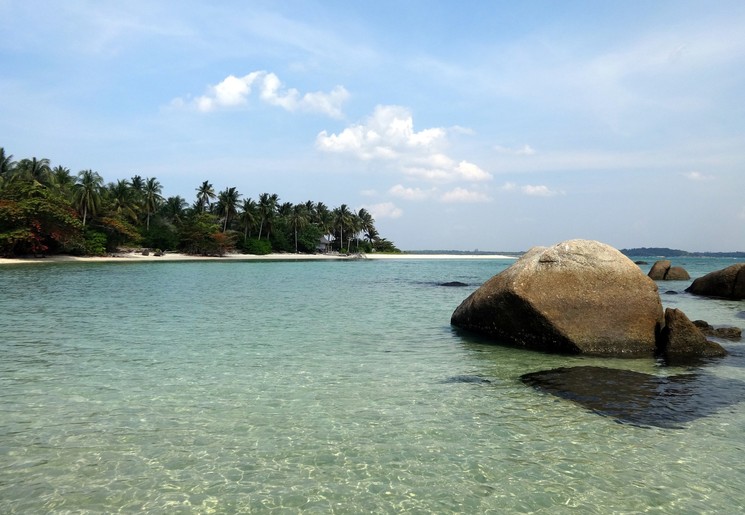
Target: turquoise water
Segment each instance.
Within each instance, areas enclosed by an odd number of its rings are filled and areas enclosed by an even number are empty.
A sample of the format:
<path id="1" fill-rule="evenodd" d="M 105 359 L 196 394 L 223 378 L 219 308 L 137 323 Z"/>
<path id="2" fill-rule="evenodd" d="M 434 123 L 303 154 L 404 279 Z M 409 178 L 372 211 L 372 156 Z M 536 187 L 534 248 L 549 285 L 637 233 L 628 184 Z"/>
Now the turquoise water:
<path id="1" fill-rule="evenodd" d="M 618 367 L 660 376 L 692 372 L 685 368 L 666 368 L 652 360 L 613 360 L 549 355 L 495 346 L 452 330 L 449 315 L 469 293 L 512 261 L 477 260 L 334 262 L 222 262 L 16 265 L 0 268 L 0 513 L 220 513 L 249 512 L 578 513 L 641 512 L 665 513 L 736 512 L 745 504 L 745 403 L 736 403 L 674 429 L 621 424 L 568 401 L 538 391 L 520 382 L 521 374 L 563 366 L 592 365 Z M 680 293 L 689 282 L 660 283 L 663 303 L 715 324 L 745 326 L 745 302 L 699 299 Z M 722 342 L 732 355 L 706 366 L 701 377 L 745 381 L 745 356 L 741 342 Z M 735 261 L 690 258 L 675 261 L 696 277 Z M 469 284 L 463 288 L 437 286 L 449 280 Z"/>

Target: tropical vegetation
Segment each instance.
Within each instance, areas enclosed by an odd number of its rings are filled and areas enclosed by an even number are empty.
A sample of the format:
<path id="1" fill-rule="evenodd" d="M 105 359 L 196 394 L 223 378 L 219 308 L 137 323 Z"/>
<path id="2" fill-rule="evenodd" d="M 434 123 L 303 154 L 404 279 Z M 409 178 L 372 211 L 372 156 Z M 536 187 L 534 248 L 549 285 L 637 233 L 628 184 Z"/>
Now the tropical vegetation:
<path id="1" fill-rule="evenodd" d="M 88 168 L 75 174 L 63 166 L 52 167 L 49 160 L 33 158 L 16 161 L 0 146 L 0 255 L 7 257 L 50 254 L 101 255 L 126 247 L 154 249 L 204 255 L 222 255 L 228 252 L 263 254 L 274 252 L 312 253 L 321 252 L 399 252 L 394 244 L 379 235 L 372 215 L 364 208 L 354 211 L 346 203 L 331 209 L 325 203 L 309 200 L 301 203 L 281 202 L 277 193 L 261 193 L 256 198 L 246 197 L 232 186 L 218 192 L 207 179 L 196 188 L 193 203 L 179 196 L 164 197 L 162 184 L 154 177 L 134 176 L 107 183 L 99 173 Z"/>

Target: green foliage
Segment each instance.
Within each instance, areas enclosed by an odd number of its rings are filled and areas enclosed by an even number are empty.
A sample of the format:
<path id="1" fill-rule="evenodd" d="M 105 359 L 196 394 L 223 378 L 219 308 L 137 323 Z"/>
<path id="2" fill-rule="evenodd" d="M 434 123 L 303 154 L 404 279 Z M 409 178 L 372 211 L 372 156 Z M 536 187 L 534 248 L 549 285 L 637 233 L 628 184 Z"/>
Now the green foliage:
<path id="1" fill-rule="evenodd" d="M 84 235 L 84 249 L 85 255 L 94 256 L 101 256 L 106 254 L 107 248 L 107 236 L 105 233 L 91 229 L 86 229 Z"/>
<path id="2" fill-rule="evenodd" d="M 316 253 L 319 240 L 323 237 L 322 229 L 314 225 L 309 225 L 298 232 L 298 251 L 305 253 Z"/>
<path id="3" fill-rule="evenodd" d="M 235 248 L 235 242 L 236 236 L 234 232 L 230 231 L 222 233 L 219 225 L 216 216 L 209 213 L 197 213 L 183 225 L 180 236 L 182 250 L 189 254 L 213 256 L 216 255 L 223 255 Z"/>
<path id="4" fill-rule="evenodd" d="M 245 241 L 241 243 L 240 246 L 241 250 L 248 254 L 261 255 L 265 255 L 270 254 L 272 250 L 271 243 L 266 240 L 260 240 L 257 238 L 250 238 Z"/>
<path id="5" fill-rule="evenodd" d="M 143 247 L 167 250 L 176 250 L 179 246 L 180 242 L 179 235 L 175 228 L 167 224 L 159 223 L 157 224 L 151 224 L 149 230 L 143 231 L 141 243 Z"/>
<path id="6" fill-rule="evenodd" d="M 0 193 L 0 254 L 7 256 L 30 254 L 42 254 L 55 251 L 79 244 L 82 240 L 82 225 L 68 202 L 42 185 L 37 181 L 31 182 L 19 180 L 7 185 Z"/>

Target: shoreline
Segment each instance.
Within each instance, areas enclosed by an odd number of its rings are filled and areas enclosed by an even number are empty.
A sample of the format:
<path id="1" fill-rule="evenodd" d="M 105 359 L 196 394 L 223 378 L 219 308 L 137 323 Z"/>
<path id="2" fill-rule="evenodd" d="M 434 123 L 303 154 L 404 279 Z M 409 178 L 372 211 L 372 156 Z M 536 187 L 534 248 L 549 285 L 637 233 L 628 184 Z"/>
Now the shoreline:
<path id="1" fill-rule="evenodd" d="M 127 253 L 118 253 L 107 256 L 95 257 L 83 257 L 64 255 L 57 255 L 44 257 L 0 258 L 0 265 L 77 263 L 122 263 L 145 262 L 174 262 L 197 261 L 338 261 L 361 260 L 432 260 L 436 259 L 449 260 L 497 259 L 501 260 L 517 259 L 517 256 L 511 256 L 496 254 L 473 255 L 451 254 L 355 254 L 350 255 L 328 254 L 301 254 L 275 253 L 264 255 L 238 254 L 227 254 L 221 257 L 215 256 L 197 256 L 180 253 L 167 253 L 161 256 L 150 255 L 146 256 L 140 253 L 131 252 Z"/>

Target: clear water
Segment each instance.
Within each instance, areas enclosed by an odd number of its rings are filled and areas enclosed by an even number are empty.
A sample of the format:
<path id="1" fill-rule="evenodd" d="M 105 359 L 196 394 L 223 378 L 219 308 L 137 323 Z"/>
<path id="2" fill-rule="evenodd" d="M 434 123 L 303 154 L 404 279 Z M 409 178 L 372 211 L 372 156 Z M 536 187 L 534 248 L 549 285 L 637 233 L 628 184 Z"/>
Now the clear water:
<path id="1" fill-rule="evenodd" d="M 451 312 L 478 285 L 508 265 L 510 261 L 401 261 L 335 262 L 211 262 L 8 266 L 0 269 L 0 513 L 110 513 L 359 512 L 569 513 L 651 512 L 662 513 L 737 512 L 745 505 L 745 403 L 738 403 L 676 429 L 630 426 L 524 385 L 521 374 L 561 366 L 594 365 L 618 367 L 662 376 L 688 370 L 663 368 L 652 360 L 609 360 L 548 355 L 497 346 L 457 333 L 448 325 Z M 715 324 L 745 326 L 745 302 L 699 299 L 680 293 L 689 283 L 659 283 L 664 303 Z M 706 376 L 745 381 L 743 343 L 724 343 L 731 356 L 706 366 Z M 695 276 L 732 264 L 732 260 L 677 260 Z M 449 380 L 457 375 L 484 378 L 484 383 Z M 449 280 L 469 283 L 464 289 L 437 286 Z"/>

